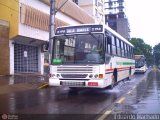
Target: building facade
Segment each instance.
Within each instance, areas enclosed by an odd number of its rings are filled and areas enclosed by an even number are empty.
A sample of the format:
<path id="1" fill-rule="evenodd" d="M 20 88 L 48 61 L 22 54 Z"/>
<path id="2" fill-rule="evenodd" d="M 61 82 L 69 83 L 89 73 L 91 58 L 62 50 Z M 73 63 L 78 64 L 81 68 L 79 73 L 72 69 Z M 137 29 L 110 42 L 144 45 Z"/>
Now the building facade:
<path id="1" fill-rule="evenodd" d="M 105 8 L 104 4 L 105 0 L 73 0 L 73 2 L 74 2 L 79 6 L 85 11 L 89 14 L 94 18 L 96 23 L 105 24 Z"/>
<path id="2" fill-rule="evenodd" d="M 0 63 L 3 67 L 0 67 L 0 75 L 12 75 L 16 73 L 35 73 L 44 74 L 44 67 L 45 51 L 43 51 L 42 47 L 45 43 L 49 41 L 49 22 L 50 4 L 50 0 L 0 0 L 0 11 L 4 11 L 0 16 L 0 48 L 1 46 L 0 55 Z M 87 13 L 77 5 L 73 2 L 69 0 L 57 13 L 56 16 L 55 25 L 56 27 L 70 25 L 85 24 L 94 23 L 95 21 L 93 17 Z M 59 8 L 66 0 L 56 0 L 56 8 Z M 79 14 L 79 16 L 76 15 Z"/>
<path id="3" fill-rule="evenodd" d="M 128 20 L 125 14 L 125 4 L 124 0 L 71 0 L 74 2 L 80 7 L 94 18 L 96 23 L 101 24 L 106 24 L 121 35 L 125 38 L 128 39 L 130 38 L 130 29 L 129 25 Z"/>
<path id="4" fill-rule="evenodd" d="M 125 14 L 125 5 L 124 0 L 105 0 L 105 11 L 106 15 L 105 16 L 106 24 L 121 35 L 125 38 L 128 39 L 130 38 L 130 29 L 129 25 L 128 20 Z"/>

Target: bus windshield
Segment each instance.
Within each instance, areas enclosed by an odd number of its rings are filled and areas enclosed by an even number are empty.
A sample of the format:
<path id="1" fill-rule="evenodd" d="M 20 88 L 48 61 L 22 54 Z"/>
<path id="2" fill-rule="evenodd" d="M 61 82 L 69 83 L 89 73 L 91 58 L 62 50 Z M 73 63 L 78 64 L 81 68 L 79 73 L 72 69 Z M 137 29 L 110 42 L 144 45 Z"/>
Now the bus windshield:
<path id="1" fill-rule="evenodd" d="M 146 58 L 142 57 L 140 58 L 136 58 L 135 61 L 135 67 L 138 68 L 142 67 L 146 64 L 145 59 Z"/>
<path id="2" fill-rule="evenodd" d="M 72 35 L 55 36 L 54 38 L 53 47 L 52 64 L 100 64 L 104 63 L 104 55 L 103 38 L 103 34 L 96 34 L 90 33 L 90 34 Z"/>

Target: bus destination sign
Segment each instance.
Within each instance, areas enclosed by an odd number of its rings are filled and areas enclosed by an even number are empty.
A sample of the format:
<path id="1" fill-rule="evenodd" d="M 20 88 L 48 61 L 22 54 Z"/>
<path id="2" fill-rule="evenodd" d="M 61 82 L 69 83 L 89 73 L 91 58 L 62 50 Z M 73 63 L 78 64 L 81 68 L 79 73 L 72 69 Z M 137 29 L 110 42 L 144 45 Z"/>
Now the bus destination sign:
<path id="1" fill-rule="evenodd" d="M 91 32 L 102 32 L 103 30 L 103 29 L 102 25 L 88 25 L 86 26 L 81 26 L 67 27 L 57 28 L 55 35 L 56 33 L 56 35 L 65 34 L 80 33 L 84 33 L 88 32 L 86 33 Z"/>

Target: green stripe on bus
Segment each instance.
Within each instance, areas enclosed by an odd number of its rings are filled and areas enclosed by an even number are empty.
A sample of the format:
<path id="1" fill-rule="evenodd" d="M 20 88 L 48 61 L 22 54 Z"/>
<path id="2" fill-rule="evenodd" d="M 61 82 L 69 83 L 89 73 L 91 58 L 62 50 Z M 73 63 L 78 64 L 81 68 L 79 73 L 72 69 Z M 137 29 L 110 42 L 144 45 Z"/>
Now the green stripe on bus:
<path id="1" fill-rule="evenodd" d="M 117 65 L 134 65 L 136 63 L 130 62 L 117 62 Z"/>
<path id="2" fill-rule="evenodd" d="M 128 62 L 123 62 L 123 65 L 134 65 L 136 63 Z"/>

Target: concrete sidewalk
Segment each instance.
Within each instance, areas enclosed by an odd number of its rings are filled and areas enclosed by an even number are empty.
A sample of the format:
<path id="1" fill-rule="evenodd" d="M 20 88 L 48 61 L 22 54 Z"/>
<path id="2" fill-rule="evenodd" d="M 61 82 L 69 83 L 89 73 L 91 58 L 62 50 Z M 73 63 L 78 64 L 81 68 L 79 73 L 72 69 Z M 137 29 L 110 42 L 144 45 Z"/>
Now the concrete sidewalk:
<path id="1" fill-rule="evenodd" d="M 6 94 L 12 92 L 22 91 L 31 89 L 35 89 L 44 84 L 44 83 L 48 83 L 48 77 L 46 76 L 34 74 L 15 74 L 17 75 L 9 76 L 0 76 L 0 94 Z"/>
<path id="2" fill-rule="evenodd" d="M 48 82 L 48 77 L 46 76 L 35 74 L 14 74 L 16 75 L 6 76 L 0 76 L 0 86 L 5 85 L 10 85 L 22 83 L 27 83 L 32 84 L 33 83 L 34 84 L 44 82 Z"/>

